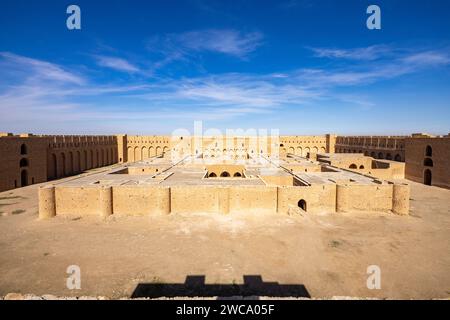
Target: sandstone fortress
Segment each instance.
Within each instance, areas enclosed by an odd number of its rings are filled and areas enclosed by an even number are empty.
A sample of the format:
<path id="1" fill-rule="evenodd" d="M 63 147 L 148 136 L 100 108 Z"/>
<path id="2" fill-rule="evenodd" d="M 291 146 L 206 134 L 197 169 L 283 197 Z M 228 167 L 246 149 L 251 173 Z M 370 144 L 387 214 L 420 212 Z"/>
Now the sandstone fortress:
<path id="1" fill-rule="evenodd" d="M 37 183 L 53 181 L 39 189 L 39 210 L 41 218 L 70 214 L 107 216 L 112 214 L 137 215 L 166 214 L 184 212 L 236 213 L 243 212 L 274 212 L 286 214 L 313 212 L 378 211 L 406 215 L 409 211 L 409 186 L 400 180 L 404 178 L 429 185 L 450 188 L 450 136 L 434 137 L 419 133 L 408 137 L 344 137 L 328 134 L 324 136 L 291 136 L 239 137 L 213 136 L 209 137 L 175 136 L 47 136 L 0 134 L 0 192 Z M 57 180 L 71 175 L 71 179 Z"/>

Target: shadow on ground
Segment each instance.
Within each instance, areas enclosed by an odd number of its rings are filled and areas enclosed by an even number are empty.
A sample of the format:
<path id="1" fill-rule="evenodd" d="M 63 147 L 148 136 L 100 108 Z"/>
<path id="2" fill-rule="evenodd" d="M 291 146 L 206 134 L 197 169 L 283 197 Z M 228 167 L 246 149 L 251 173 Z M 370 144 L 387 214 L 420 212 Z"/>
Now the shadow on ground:
<path id="1" fill-rule="evenodd" d="M 258 275 L 248 275 L 244 276 L 244 284 L 205 284 L 205 275 L 192 275 L 186 277 L 185 283 L 144 283 L 138 284 L 133 293 L 131 298 L 191 297 L 218 297 L 218 299 L 224 299 L 232 297 L 251 297 L 257 300 L 259 296 L 274 297 L 280 297 L 311 298 L 305 286 L 301 284 L 285 284 L 281 285 L 277 282 L 263 282 L 262 277 Z"/>

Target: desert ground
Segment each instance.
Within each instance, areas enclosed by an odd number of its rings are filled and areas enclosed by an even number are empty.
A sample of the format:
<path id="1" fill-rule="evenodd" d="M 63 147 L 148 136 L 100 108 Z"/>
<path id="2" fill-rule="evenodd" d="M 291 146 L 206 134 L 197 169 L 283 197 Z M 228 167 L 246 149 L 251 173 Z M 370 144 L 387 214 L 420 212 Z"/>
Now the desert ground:
<path id="1" fill-rule="evenodd" d="M 65 296 L 102 296 L 113 299 L 131 297 L 139 284 L 183 284 L 188 276 L 204 276 L 207 285 L 241 285 L 245 276 L 260 276 L 264 282 L 276 282 L 282 285 L 303 285 L 312 298 L 330 298 L 334 296 L 367 297 L 394 299 L 417 299 L 448 298 L 450 294 L 450 190 L 409 182 L 411 186 L 411 211 L 408 217 L 376 213 L 348 213 L 288 215 L 236 215 L 186 214 L 145 217 L 128 217 L 112 216 L 105 220 L 95 217 L 58 217 L 43 221 L 38 220 L 37 185 L 0 193 L 0 296 L 12 293 Z M 66 287 L 67 269 L 71 264 L 81 267 L 81 290 L 70 290 Z M 381 290 L 367 289 L 367 268 L 372 264 L 381 268 Z"/>

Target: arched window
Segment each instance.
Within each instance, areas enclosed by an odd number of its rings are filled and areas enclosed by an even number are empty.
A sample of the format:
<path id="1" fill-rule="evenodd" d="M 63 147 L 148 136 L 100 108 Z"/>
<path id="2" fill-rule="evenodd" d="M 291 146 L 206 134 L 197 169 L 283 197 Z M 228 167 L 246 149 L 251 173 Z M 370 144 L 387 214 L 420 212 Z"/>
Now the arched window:
<path id="1" fill-rule="evenodd" d="M 23 144 L 22 143 L 21 148 L 20 154 L 23 155 L 27 155 L 28 151 L 27 153 L 27 148 L 25 144 Z"/>
<path id="2" fill-rule="evenodd" d="M 431 167 L 433 167 L 433 160 L 429 158 L 426 158 L 424 161 L 424 166 Z"/>
<path id="3" fill-rule="evenodd" d="M 26 158 L 22 158 L 20 161 L 20 167 L 27 167 L 29 164 L 28 160 Z"/>
<path id="4" fill-rule="evenodd" d="M 230 174 L 227 172 L 225 171 L 221 173 L 221 177 L 230 177 Z"/>
<path id="5" fill-rule="evenodd" d="M 241 173 L 237 172 L 234 174 L 234 177 L 242 177 Z"/>
<path id="6" fill-rule="evenodd" d="M 379 152 L 381 153 L 378 153 L 378 159 L 384 159 L 383 153 Z"/>
<path id="7" fill-rule="evenodd" d="M 213 172 L 209 174 L 209 178 L 215 178 L 218 176 Z"/>
<path id="8" fill-rule="evenodd" d="M 302 200 L 299 200 L 298 205 L 298 207 L 302 209 L 302 210 L 306 212 L 307 210 L 307 204 L 305 200 L 304 199 L 300 199 Z"/>
<path id="9" fill-rule="evenodd" d="M 357 165 L 356 164 L 352 164 L 348 167 L 351 169 L 357 169 Z"/>
<path id="10" fill-rule="evenodd" d="M 400 162 L 402 161 L 401 156 L 398 154 L 397 154 L 394 159 L 395 161 Z"/>
<path id="11" fill-rule="evenodd" d="M 426 152 L 425 156 L 428 157 L 432 157 L 432 148 L 431 146 L 427 146 L 426 148 Z"/>
<path id="12" fill-rule="evenodd" d="M 358 168 L 361 169 L 365 169 L 364 165 L 362 165 Z"/>

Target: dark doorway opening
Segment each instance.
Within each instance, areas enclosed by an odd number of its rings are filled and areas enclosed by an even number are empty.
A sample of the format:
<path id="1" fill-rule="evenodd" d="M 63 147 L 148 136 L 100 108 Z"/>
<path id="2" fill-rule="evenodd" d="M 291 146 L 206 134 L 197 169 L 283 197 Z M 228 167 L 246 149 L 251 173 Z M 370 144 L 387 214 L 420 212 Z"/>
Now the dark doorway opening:
<path id="1" fill-rule="evenodd" d="M 21 187 L 24 187 L 28 185 L 28 174 L 27 170 L 23 170 L 21 173 Z"/>
<path id="2" fill-rule="evenodd" d="M 306 212 L 307 210 L 307 204 L 305 200 L 301 199 L 298 203 L 298 207 L 302 209 L 302 210 Z"/>
<path id="3" fill-rule="evenodd" d="M 430 186 L 432 185 L 432 174 L 431 170 L 427 169 L 426 171 L 425 169 L 424 176 L 424 184 Z"/>

